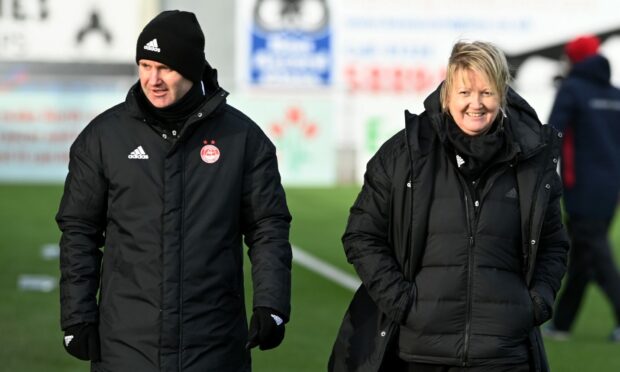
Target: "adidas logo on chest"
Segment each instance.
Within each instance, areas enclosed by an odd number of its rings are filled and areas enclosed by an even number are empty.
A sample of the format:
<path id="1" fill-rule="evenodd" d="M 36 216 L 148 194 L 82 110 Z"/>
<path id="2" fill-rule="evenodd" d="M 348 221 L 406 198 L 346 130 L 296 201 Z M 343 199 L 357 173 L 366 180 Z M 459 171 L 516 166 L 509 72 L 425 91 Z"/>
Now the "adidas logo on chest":
<path id="1" fill-rule="evenodd" d="M 139 146 L 128 155 L 128 159 L 149 159 L 149 155 L 145 153 L 144 148 L 143 150 L 142 146 Z"/>

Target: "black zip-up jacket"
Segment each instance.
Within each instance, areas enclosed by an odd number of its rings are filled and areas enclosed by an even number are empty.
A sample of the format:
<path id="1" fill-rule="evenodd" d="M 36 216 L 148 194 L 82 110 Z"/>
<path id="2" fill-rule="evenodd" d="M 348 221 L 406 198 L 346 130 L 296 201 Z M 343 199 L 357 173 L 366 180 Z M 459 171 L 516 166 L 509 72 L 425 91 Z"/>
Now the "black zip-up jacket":
<path id="1" fill-rule="evenodd" d="M 379 371 L 387 347 L 397 347 L 393 339 L 401 325 L 405 324 L 416 299 L 415 279 L 427 246 L 429 215 L 437 169 L 436 146 L 441 145 L 434 127 L 442 118 L 436 90 L 425 102 L 426 111 L 419 116 L 406 113 L 406 128 L 387 142 L 369 162 L 363 187 L 351 211 L 343 241 L 347 258 L 354 266 L 363 283 L 356 293 L 346 313 L 333 348 L 329 364 L 329 371 Z M 554 299 L 566 269 L 568 242 L 565 230 L 562 224 L 560 207 L 561 185 L 556 171 L 560 136 L 551 126 L 542 126 L 533 109 L 513 91 L 509 89 L 507 114 L 510 119 L 518 151 L 514 169 L 518 189 L 520 220 L 520 252 L 522 260 L 522 278 L 532 297 L 540 298 L 544 303 L 539 305 L 547 312 L 545 318 L 549 318 Z M 526 341 L 534 371 L 547 371 L 548 367 L 542 340 L 538 327 L 533 321 Z M 438 343 L 437 348 L 445 347 Z"/>
<path id="2" fill-rule="evenodd" d="M 82 323 L 98 323 L 101 342 L 101 362 L 90 364 L 93 371 L 119 372 L 126 371 L 250 371 L 250 353 L 246 350 L 247 326 L 244 299 L 242 238 L 247 245 L 252 268 L 254 307 L 270 307 L 288 319 L 290 312 L 290 282 L 291 250 L 288 240 L 290 217 L 278 171 L 274 146 L 254 122 L 226 103 L 227 93 L 216 84 L 215 71 L 207 68 L 204 81 L 209 97 L 183 125 L 176 141 L 165 140 L 160 132 L 150 125 L 136 100 L 139 83 L 131 88 L 125 101 L 101 114 L 86 127 L 71 147 L 69 169 L 64 193 L 56 219 L 61 230 L 61 325 L 63 329 Z"/>

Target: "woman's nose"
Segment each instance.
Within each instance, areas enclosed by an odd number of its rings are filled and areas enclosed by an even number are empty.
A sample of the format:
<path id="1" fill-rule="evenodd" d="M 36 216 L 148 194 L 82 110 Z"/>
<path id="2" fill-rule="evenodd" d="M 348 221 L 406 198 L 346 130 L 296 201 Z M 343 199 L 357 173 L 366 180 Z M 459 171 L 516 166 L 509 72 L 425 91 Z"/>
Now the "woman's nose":
<path id="1" fill-rule="evenodd" d="M 480 95 L 472 95 L 472 102 L 471 104 L 476 108 L 481 108 L 483 107 L 483 103 L 482 96 Z"/>

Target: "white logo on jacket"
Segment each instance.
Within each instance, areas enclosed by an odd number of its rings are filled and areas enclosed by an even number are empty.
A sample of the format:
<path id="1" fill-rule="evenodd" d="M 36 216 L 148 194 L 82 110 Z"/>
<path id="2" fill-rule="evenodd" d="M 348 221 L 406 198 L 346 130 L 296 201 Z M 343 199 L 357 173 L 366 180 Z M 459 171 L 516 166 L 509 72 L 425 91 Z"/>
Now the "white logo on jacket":
<path id="1" fill-rule="evenodd" d="M 149 155 L 145 153 L 144 148 L 143 150 L 142 146 L 139 146 L 128 155 L 128 159 L 149 159 Z"/>

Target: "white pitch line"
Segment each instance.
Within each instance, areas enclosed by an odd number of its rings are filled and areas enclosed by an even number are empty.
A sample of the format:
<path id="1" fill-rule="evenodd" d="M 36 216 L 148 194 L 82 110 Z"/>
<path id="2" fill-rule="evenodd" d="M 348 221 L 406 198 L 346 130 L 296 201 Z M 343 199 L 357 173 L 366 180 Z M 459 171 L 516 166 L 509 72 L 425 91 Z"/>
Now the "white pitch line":
<path id="1" fill-rule="evenodd" d="M 293 255 L 293 261 L 306 268 L 324 277 L 329 279 L 347 289 L 354 291 L 360 286 L 361 282 L 359 279 L 316 257 L 298 247 L 294 246 L 292 247 Z"/>

